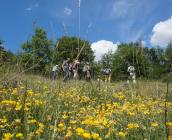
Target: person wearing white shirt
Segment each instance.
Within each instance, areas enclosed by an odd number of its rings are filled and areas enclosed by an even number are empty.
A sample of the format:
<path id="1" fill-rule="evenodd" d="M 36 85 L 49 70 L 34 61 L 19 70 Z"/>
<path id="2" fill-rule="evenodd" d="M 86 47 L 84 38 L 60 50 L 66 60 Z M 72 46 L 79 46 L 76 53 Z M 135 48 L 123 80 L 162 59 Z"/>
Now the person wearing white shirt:
<path id="1" fill-rule="evenodd" d="M 58 65 L 54 65 L 56 66 L 53 66 L 52 71 L 52 80 L 55 80 L 57 78 L 58 70 Z"/>
<path id="2" fill-rule="evenodd" d="M 135 70 L 134 66 L 130 65 L 128 65 L 128 67 L 127 71 L 129 74 L 127 82 L 129 85 L 129 80 L 132 80 L 134 85 L 136 82 L 136 77 Z"/>

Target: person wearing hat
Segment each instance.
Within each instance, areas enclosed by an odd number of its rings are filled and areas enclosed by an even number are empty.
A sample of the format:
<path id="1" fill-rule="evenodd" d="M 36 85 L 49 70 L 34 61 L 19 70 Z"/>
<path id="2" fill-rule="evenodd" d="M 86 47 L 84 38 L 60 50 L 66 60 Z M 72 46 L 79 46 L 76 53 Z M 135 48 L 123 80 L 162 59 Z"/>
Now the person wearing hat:
<path id="1" fill-rule="evenodd" d="M 57 78 L 58 72 L 58 65 L 54 65 L 52 69 L 52 80 L 55 80 Z"/>

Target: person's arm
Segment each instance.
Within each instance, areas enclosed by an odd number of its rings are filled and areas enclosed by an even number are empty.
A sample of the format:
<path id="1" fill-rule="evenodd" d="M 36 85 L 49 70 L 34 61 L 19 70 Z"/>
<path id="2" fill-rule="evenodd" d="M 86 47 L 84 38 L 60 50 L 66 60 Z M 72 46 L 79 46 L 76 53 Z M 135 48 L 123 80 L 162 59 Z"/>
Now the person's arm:
<path id="1" fill-rule="evenodd" d="M 64 68 L 65 60 L 62 64 L 62 69 L 64 72 Z"/>

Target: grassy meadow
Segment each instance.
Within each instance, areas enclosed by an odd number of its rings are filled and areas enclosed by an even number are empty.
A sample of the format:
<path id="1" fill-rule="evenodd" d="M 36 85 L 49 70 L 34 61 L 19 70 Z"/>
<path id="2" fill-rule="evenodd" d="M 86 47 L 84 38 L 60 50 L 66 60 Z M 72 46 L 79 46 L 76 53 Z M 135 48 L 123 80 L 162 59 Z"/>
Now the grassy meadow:
<path id="1" fill-rule="evenodd" d="M 1 84 L 0 91 L 0 129 L 1 127 L 0 138 L 4 140 L 16 139 L 33 140 L 84 140 L 86 139 L 97 140 L 161 140 L 170 139 L 172 124 L 172 102 L 170 94 L 172 94 L 172 85 L 169 85 L 169 92 L 168 96 L 166 95 L 167 91 L 167 87 L 166 83 L 155 81 L 137 81 L 137 85 L 127 85 L 124 81 L 104 84 L 106 83 L 93 81 L 91 83 L 83 81 L 74 81 L 72 80 L 65 83 L 61 80 L 55 81 L 35 75 L 23 75 L 15 78 L 19 83 L 18 87 L 13 87 L 14 78 L 11 82 L 9 86 L 5 88 Z"/>

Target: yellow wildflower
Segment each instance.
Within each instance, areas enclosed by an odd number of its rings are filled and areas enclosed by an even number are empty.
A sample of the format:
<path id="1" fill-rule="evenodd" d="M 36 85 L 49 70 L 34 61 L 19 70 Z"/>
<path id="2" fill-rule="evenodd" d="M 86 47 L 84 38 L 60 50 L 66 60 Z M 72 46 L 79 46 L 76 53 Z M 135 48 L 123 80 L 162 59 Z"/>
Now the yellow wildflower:
<path id="1" fill-rule="evenodd" d="M 21 110 L 22 106 L 19 102 L 17 102 L 15 108 L 16 112 L 17 111 Z"/>
<path id="2" fill-rule="evenodd" d="M 154 122 L 150 124 L 152 125 L 150 126 L 154 127 L 158 127 L 158 123 L 156 122 Z"/>
<path id="3" fill-rule="evenodd" d="M 34 124 L 38 122 L 34 119 L 30 120 L 28 120 L 28 124 Z"/>
<path id="4" fill-rule="evenodd" d="M 62 117 L 63 119 L 67 119 L 68 117 L 65 113 Z"/>
<path id="5" fill-rule="evenodd" d="M 12 139 L 13 135 L 10 133 L 4 133 L 3 138 L 3 140 L 8 140 Z"/>
<path id="6" fill-rule="evenodd" d="M 172 122 L 166 122 L 166 126 L 170 128 L 172 128 Z"/>
<path id="7" fill-rule="evenodd" d="M 54 128 L 53 124 L 52 126 L 51 124 L 49 127 L 50 130 L 53 130 Z"/>
<path id="8" fill-rule="evenodd" d="M 0 103 L 7 106 L 15 106 L 16 105 L 16 101 L 10 100 L 4 100 Z"/>
<path id="9" fill-rule="evenodd" d="M 22 139 L 23 138 L 23 134 L 21 133 L 17 133 L 16 136 L 16 138 Z"/>
<path id="10" fill-rule="evenodd" d="M 135 116 L 135 113 L 133 112 L 128 112 L 128 115 L 133 116 Z"/>
<path id="11" fill-rule="evenodd" d="M 77 121 L 76 120 L 72 120 L 71 119 L 70 124 L 74 124 L 73 125 L 77 123 Z"/>
<path id="12" fill-rule="evenodd" d="M 95 133 L 93 133 L 92 136 L 93 139 L 98 139 L 99 138 L 99 134 Z"/>
<path id="13" fill-rule="evenodd" d="M 39 125 L 39 129 L 44 129 L 44 124 L 42 123 L 37 124 Z"/>
<path id="14" fill-rule="evenodd" d="M 78 128 L 76 129 L 77 135 L 82 135 L 84 133 L 84 129 L 82 128 Z"/>
<path id="15" fill-rule="evenodd" d="M 117 136 L 120 138 L 125 138 L 126 134 L 127 133 L 121 131 L 117 133 Z"/>
<path id="16" fill-rule="evenodd" d="M 72 131 L 71 130 L 67 130 L 66 137 L 71 137 L 72 135 Z"/>
<path id="17" fill-rule="evenodd" d="M 87 132 L 86 132 L 84 133 L 83 134 L 83 138 L 90 139 L 91 138 L 91 134 Z"/>
<path id="18" fill-rule="evenodd" d="M 7 123 L 7 119 L 5 118 L 1 119 L 0 118 L 0 122 L 3 123 Z"/>
<path id="19" fill-rule="evenodd" d="M 15 125 L 20 125 L 21 124 L 21 120 L 19 119 L 15 119 L 14 122 Z"/>
<path id="20" fill-rule="evenodd" d="M 58 126 L 59 128 L 63 128 L 64 126 L 64 124 L 63 123 L 59 123 Z"/>
<path id="21" fill-rule="evenodd" d="M 136 123 L 129 123 L 127 126 L 128 129 L 134 129 L 139 128 L 139 125 Z"/>
<path id="22" fill-rule="evenodd" d="M 12 92 L 13 95 L 17 94 L 17 89 L 15 87 Z"/>

